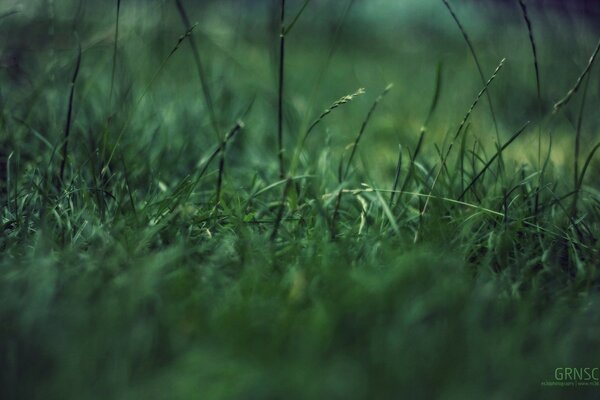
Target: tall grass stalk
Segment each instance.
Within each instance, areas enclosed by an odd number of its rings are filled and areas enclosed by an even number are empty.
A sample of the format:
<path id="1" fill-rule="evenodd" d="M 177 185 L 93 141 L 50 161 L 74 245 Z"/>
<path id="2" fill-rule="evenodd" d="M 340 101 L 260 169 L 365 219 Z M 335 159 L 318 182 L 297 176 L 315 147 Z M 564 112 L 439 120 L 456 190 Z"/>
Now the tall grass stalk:
<path id="1" fill-rule="evenodd" d="M 279 176 L 283 179 L 285 175 L 284 157 L 283 138 L 283 104 L 285 75 L 285 38 L 286 34 L 285 23 L 285 0 L 280 0 L 280 24 L 279 47 L 278 74 L 278 80 L 277 117 L 277 137 L 279 172 Z"/>
<path id="2" fill-rule="evenodd" d="M 191 24 L 185 8 L 181 0 L 175 0 L 176 5 L 186 31 L 190 33 L 186 36 L 189 41 L 200 82 L 203 95 L 204 102 L 209 115 L 209 119 L 212 127 L 219 141 L 223 140 L 217 117 L 215 112 L 213 99 L 209 85 L 207 75 L 194 37 L 192 33 L 194 25 Z"/>
<path id="3" fill-rule="evenodd" d="M 220 144 L 219 151 L 220 157 L 219 161 L 219 165 L 217 179 L 216 194 L 216 198 L 215 203 L 218 205 L 220 202 L 221 196 L 221 192 L 223 180 L 225 165 L 225 152 L 227 143 L 224 139 Z"/>
<path id="4" fill-rule="evenodd" d="M 421 129 L 420 135 L 412 155 L 409 148 L 409 152 L 410 162 L 406 176 L 400 189 L 396 206 L 401 198 L 401 194 L 405 192 L 409 184 L 413 177 L 415 170 L 415 166 L 416 160 L 422 148 L 426 133 L 426 129 Z"/>
<path id="5" fill-rule="evenodd" d="M 540 121 L 538 123 L 538 170 L 541 169 L 541 121 L 543 110 L 543 105 L 541 97 L 541 83 L 538 59 L 537 48 L 532 25 L 525 2 L 523 0 L 519 0 L 519 4 L 521 9 L 522 15 L 526 25 L 531 48 L 536 82 L 536 90 L 538 105 L 538 109 Z"/>
<path id="6" fill-rule="evenodd" d="M 589 75 L 599 51 L 600 51 L 600 38 L 586 66 L 583 71 L 578 77 L 574 85 L 562 99 L 555 103 L 553 111 L 554 114 L 558 113 L 561 109 L 569 103 L 572 98 L 578 91 L 585 78 L 584 91 L 578 115 L 575 138 L 574 153 L 574 182 L 575 194 L 571 209 L 571 215 L 574 216 L 577 212 L 577 204 L 579 197 L 579 193 L 582 182 L 582 177 L 579 172 L 579 162 L 580 150 L 581 132 L 584 109 L 586 101 L 590 75 Z M 593 157 L 594 149 L 591 154 Z"/>
<path id="7" fill-rule="evenodd" d="M 351 94 L 343 96 L 331 104 L 328 108 L 324 109 L 321 113 L 310 125 L 306 130 L 303 135 L 299 137 L 299 140 L 294 152 L 290 166 L 290 175 L 294 174 L 298 164 L 299 158 L 307 140 L 316 127 L 332 112 L 338 108 L 353 101 L 356 97 L 365 93 L 364 88 L 359 88 L 357 91 Z"/>
<path id="8" fill-rule="evenodd" d="M 342 162 L 340 162 L 339 179 L 339 183 L 342 184 L 347 179 L 353 159 L 356 153 L 357 149 L 372 116 L 378 105 L 385 96 L 392 88 L 394 84 L 388 84 L 381 94 L 376 98 L 361 125 L 361 127 L 351 147 L 351 151 L 344 169 L 342 166 Z M 340 189 L 338 193 L 332 217 L 331 228 L 331 238 L 335 240 L 336 234 L 336 230 L 337 220 L 341 203 L 343 191 Z"/>
<path id="9" fill-rule="evenodd" d="M 531 48 L 534 69 L 536 81 L 536 90 L 538 106 L 538 145 L 537 154 L 539 175 L 538 176 L 538 190 L 536 190 L 534 202 L 534 215 L 537 215 L 537 211 L 539 206 L 539 198 L 540 192 L 539 188 L 543 187 L 544 169 L 542 169 L 542 132 L 543 104 L 541 93 L 541 82 L 536 42 L 531 21 L 526 4 L 523 0 L 519 0 L 520 9 L 528 32 L 528 36 Z"/>
<path id="10" fill-rule="evenodd" d="M 272 242 L 277 238 L 279 229 L 284 215 L 286 201 L 292 182 L 293 181 L 291 177 L 288 177 L 285 182 L 285 185 L 283 189 L 282 194 L 280 206 L 274 222 L 273 229 L 270 238 Z"/>
<path id="11" fill-rule="evenodd" d="M 11 160 L 15 152 L 11 152 L 8 156 L 6 160 L 6 178 L 5 176 L 6 184 L 6 210 L 10 210 L 11 205 L 10 204 L 10 200 L 11 178 Z M 15 199 L 15 213 L 17 212 L 16 203 L 16 196 Z"/>
<path id="12" fill-rule="evenodd" d="M 277 155 L 279 166 L 279 175 L 282 180 L 285 176 L 285 159 L 284 155 L 285 151 L 284 144 L 284 106 L 285 84 L 285 69 L 286 37 L 291 31 L 302 15 L 311 1 L 312 0 L 305 0 L 299 11 L 295 15 L 291 22 L 286 26 L 285 22 L 286 8 L 286 0 L 280 0 L 280 13 L 279 26 L 280 30 L 279 37 L 278 77 L 277 98 Z"/>
<path id="13" fill-rule="evenodd" d="M 480 99 L 494 80 L 504 65 L 506 59 L 502 59 L 491 76 L 480 91 L 466 113 L 459 125 L 441 161 L 441 164 L 436 174 L 429 191 L 430 196 L 433 192 L 436 184 L 444 168 L 456 140 L 459 136 L 473 111 L 478 103 Z M 425 203 L 420 213 L 420 217 L 424 216 L 428 206 L 430 197 L 426 197 Z M 414 242 L 418 241 L 419 230 L 417 230 L 414 238 Z"/>
<path id="14" fill-rule="evenodd" d="M 225 136 L 223 140 L 209 155 L 206 159 L 202 162 L 203 166 L 198 175 L 195 182 L 197 184 L 202 177 L 203 177 L 212 161 L 220 154 L 223 152 L 228 142 L 233 139 L 240 130 L 244 128 L 244 123 L 240 120 L 233 126 Z"/>
<path id="15" fill-rule="evenodd" d="M 569 103 L 574 94 L 576 94 L 582 83 L 584 78 L 588 75 L 594 63 L 598 53 L 600 50 L 600 40 L 599 40 L 583 72 L 579 76 L 573 86 L 564 97 L 555 103 L 553 109 L 553 113 L 558 113 L 565 105 Z"/>
<path id="16" fill-rule="evenodd" d="M 486 80 L 484 72 L 474 47 L 465 29 L 460 21 L 458 17 L 450 5 L 447 0 L 442 0 L 455 22 L 461 32 L 466 43 L 470 51 L 477 68 L 482 84 L 485 85 Z M 498 126 L 493 104 L 491 96 L 487 91 L 486 95 L 490 110 L 495 130 L 497 143 L 500 144 L 500 138 Z"/>

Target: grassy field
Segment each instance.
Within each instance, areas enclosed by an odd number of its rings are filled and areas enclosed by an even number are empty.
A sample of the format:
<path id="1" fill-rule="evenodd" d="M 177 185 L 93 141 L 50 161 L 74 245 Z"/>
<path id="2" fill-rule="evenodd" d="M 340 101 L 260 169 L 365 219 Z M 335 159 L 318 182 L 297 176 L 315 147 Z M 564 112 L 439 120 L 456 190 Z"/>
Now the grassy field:
<path id="1" fill-rule="evenodd" d="M 0 1 L 0 352 L 0 399 L 377 399 L 420 398 L 469 399 L 598 398 L 600 357 L 600 198 L 598 148 L 600 85 L 596 55 L 600 33 L 593 17 L 540 7 L 536 4 L 426 0 L 262 1 L 40 1 Z"/>

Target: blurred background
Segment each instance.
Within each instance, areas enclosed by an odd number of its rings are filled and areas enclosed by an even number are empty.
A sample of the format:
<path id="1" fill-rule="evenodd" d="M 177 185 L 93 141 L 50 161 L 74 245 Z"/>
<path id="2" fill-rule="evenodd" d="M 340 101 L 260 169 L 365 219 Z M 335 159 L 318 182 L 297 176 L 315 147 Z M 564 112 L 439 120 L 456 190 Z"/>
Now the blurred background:
<path id="1" fill-rule="evenodd" d="M 116 1 L 0 1 L 1 71 L 5 83 L 1 89 L 2 109 L 38 130 L 51 144 L 56 142 L 62 125 L 67 89 L 77 55 L 76 31 L 83 49 L 81 74 L 76 95 L 74 128 L 83 143 L 94 146 L 89 130 L 102 127 L 106 118 L 122 122 L 131 115 L 133 120 L 122 144 L 147 155 L 148 167 L 177 163 L 180 175 L 190 170 L 215 138 L 209 130 L 192 53 L 186 43 L 161 67 L 177 40 L 185 31 L 174 2 L 161 0 L 122 1 L 113 98 L 109 100 L 115 35 Z M 434 96 L 438 67 L 441 72 L 439 104 L 428 125 L 429 138 L 437 142 L 456 127 L 483 84 L 459 29 L 441 0 L 349 0 L 339 1 L 313 0 L 286 38 L 285 133 L 287 152 L 301 130 L 336 99 L 365 87 L 367 94 L 337 111 L 321 126 L 319 137 L 308 142 L 308 150 L 320 147 L 328 137 L 334 148 L 341 149 L 352 140 L 370 104 L 389 82 L 395 85 L 372 124 L 367 155 L 376 156 L 383 176 L 392 175 L 398 143 L 414 146 Z M 234 159 L 247 166 L 262 164 L 275 146 L 279 5 L 277 1 L 223 0 L 219 1 L 185 2 L 190 21 L 198 24 L 194 32 L 216 107 L 220 127 L 228 127 L 252 105 L 244 117 L 248 132 L 235 144 L 240 151 Z M 467 1 L 450 2 L 474 46 L 487 79 L 503 57 L 507 59 L 506 66 L 490 90 L 501 138 L 507 138 L 527 120 L 538 121 L 540 116 L 528 33 L 517 1 Z M 589 59 L 598 38 L 598 1 L 526 1 L 539 51 L 543 116 L 547 116 L 551 106 L 569 90 Z M 553 160 L 567 169 L 569 134 L 574 128 L 576 106 L 551 121 L 544 129 L 556 132 Z M 471 136 L 492 147 L 496 138 L 488 102 L 481 102 L 472 119 Z M 597 130 L 599 118 L 593 114 L 585 117 L 583 135 L 586 145 Z M 518 162 L 529 161 L 528 146 L 536 147 L 537 136 L 532 134 L 522 138 Z M 304 1 L 287 1 L 287 23 L 300 10 Z M 35 157 L 43 143 L 32 139 L 21 156 Z M 588 102 L 596 105 L 600 91 L 594 77 L 588 95 Z M 15 124 L 14 135 L 24 135 L 22 123 L 6 117 L 4 123 Z M 142 102 L 131 112 L 134 103 L 146 92 Z M 136 130 L 136 122 L 144 121 L 143 128 Z"/>

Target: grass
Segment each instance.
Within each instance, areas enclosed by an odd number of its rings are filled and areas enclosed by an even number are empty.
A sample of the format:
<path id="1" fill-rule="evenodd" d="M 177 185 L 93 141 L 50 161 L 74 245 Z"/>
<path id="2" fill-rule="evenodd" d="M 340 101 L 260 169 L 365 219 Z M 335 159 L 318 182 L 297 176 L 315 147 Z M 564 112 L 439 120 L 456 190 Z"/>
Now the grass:
<path id="1" fill-rule="evenodd" d="M 200 399 L 535 398 L 596 398 L 599 387 L 544 387 L 541 382 L 556 381 L 556 368 L 598 368 L 600 328 L 599 256 L 600 211 L 596 133 L 600 120 L 593 110 L 600 102 L 595 54 L 598 32 L 579 15 L 577 28 L 569 32 L 566 17 L 524 2 L 496 10 L 443 1 L 397 3 L 345 2 L 188 2 L 51 3 L 40 3 L 27 10 L 0 9 L 0 30 L 8 42 L 0 51 L 3 67 L 0 71 L 0 399 Z M 489 79 L 482 82 L 483 67 L 506 57 Z M 478 20 L 503 28 L 502 36 L 476 24 Z M 477 107 L 484 95 L 490 107 Z M 456 23 L 465 37 L 455 37 Z M 51 42 L 42 42 L 52 28 Z"/>

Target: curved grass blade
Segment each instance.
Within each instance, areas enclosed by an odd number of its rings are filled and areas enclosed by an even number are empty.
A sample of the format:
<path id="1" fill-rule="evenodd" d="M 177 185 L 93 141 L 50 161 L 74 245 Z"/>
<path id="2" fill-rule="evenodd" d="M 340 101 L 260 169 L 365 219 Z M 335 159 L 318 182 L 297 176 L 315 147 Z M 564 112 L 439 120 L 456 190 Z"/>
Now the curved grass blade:
<path id="1" fill-rule="evenodd" d="M 600 49 L 600 40 L 599 40 L 596 47 L 585 68 L 581 75 L 577 79 L 573 87 L 569 91 L 562 99 L 555 103 L 553 113 L 556 113 L 570 101 L 573 96 L 578 90 L 584 78 L 588 75 Z"/>

